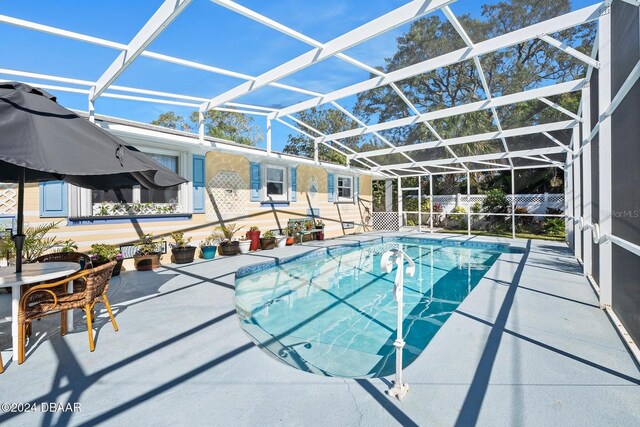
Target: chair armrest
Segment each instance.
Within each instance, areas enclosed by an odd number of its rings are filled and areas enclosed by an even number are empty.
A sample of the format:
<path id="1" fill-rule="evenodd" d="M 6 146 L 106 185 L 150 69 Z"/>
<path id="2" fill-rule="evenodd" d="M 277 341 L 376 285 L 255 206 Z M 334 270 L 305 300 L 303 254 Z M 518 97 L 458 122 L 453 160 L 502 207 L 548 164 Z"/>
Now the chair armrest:
<path id="1" fill-rule="evenodd" d="M 26 303 L 29 297 L 35 293 L 39 292 L 43 292 L 50 293 L 54 296 L 54 300 L 57 301 L 57 297 L 51 289 L 58 287 L 72 281 L 83 277 L 89 274 L 90 270 L 84 270 L 70 276 L 57 280 L 53 282 L 47 282 L 36 285 L 31 287 L 21 296 L 20 301 L 20 306 L 23 310 L 26 306 Z"/>

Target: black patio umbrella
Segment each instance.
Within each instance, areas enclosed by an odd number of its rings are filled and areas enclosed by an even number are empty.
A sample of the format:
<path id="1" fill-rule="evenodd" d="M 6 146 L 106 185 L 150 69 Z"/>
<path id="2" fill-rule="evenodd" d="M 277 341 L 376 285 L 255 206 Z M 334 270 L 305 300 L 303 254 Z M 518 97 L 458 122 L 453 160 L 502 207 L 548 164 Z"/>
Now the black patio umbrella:
<path id="1" fill-rule="evenodd" d="M 15 182 L 19 184 L 18 197 L 17 233 L 13 237 L 16 247 L 16 273 L 22 269 L 23 221 L 24 183 L 62 180 L 81 187 L 99 190 L 106 190 L 140 185 L 153 189 L 162 189 L 182 184 L 187 180 L 138 151 L 127 147 L 125 142 L 85 119 L 58 104 L 55 97 L 43 90 L 18 82 L 0 83 L 0 182 Z"/>

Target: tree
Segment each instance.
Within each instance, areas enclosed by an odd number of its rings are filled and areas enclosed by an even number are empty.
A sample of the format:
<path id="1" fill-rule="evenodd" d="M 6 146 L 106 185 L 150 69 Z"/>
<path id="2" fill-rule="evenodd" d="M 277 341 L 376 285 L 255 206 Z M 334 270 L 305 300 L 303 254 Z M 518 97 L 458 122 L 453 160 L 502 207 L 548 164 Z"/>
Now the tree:
<path id="1" fill-rule="evenodd" d="M 172 111 L 168 111 L 170 112 L 163 113 L 156 119 L 151 122 L 151 124 L 168 128 L 186 131 L 191 131 L 190 125 L 186 122 L 184 117 L 176 114 Z"/>
<path id="2" fill-rule="evenodd" d="M 319 108 L 315 107 L 296 114 L 295 117 L 301 121 L 316 129 L 323 134 L 330 134 L 352 129 L 357 127 L 357 123 L 352 120 L 346 115 L 340 111 L 335 109 Z M 300 134 L 293 135 L 289 133 L 287 143 L 282 152 L 306 157 L 313 158 L 314 154 L 314 144 L 312 139 L 304 135 Z M 318 150 L 318 157 L 320 161 L 331 162 L 341 164 L 346 164 L 346 157 L 334 150 L 320 143 Z M 357 151 L 373 147 L 375 144 L 368 142 L 363 145 L 360 137 L 351 137 L 340 141 L 340 143 Z M 335 147 L 339 150 L 345 152 L 346 150 L 338 146 Z M 303 129 L 310 134 L 315 134 L 308 129 Z M 328 141 L 326 142 L 332 145 L 332 142 Z"/>
<path id="3" fill-rule="evenodd" d="M 574 79 L 585 74 L 587 66 L 537 38 L 528 42 L 509 47 L 481 57 L 480 62 L 492 96 L 497 96 L 522 91 L 544 84 Z M 468 60 L 413 77 L 397 83 L 404 93 L 420 111 L 434 111 L 487 98 L 473 60 Z M 477 19 L 467 15 L 460 16 L 459 20 L 473 42 L 479 42 L 571 11 L 569 0 L 546 2 L 535 0 L 513 0 L 484 6 L 481 18 Z M 397 51 L 392 58 L 387 59 L 382 71 L 389 72 L 465 47 L 461 38 L 450 23 L 434 15 L 414 21 L 407 33 L 398 38 Z M 410 109 L 388 85 L 360 94 L 354 112 L 364 120 L 377 116 L 381 122 L 409 116 Z M 481 111 L 437 120 L 430 123 L 442 138 L 462 136 L 497 130 L 491 111 Z M 527 125 L 565 119 L 560 112 L 539 101 L 531 101 L 498 109 L 498 115 L 504 128 Z M 412 125 L 388 131 L 393 142 L 406 145 L 437 139 L 424 125 Z M 583 52 L 590 53 L 593 37 L 592 25 L 586 25 L 567 30 L 553 36 Z M 477 154 L 493 151 L 494 143 L 475 143 L 456 146 L 454 150 L 458 156 Z M 553 100 L 576 112 L 579 94 L 566 94 Z M 445 156 L 442 148 L 433 150 L 424 160 Z"/>
<path id="4" fill-rule="evenodd" d="M 239 113 L 224 111 L 210 110 L 205 113 L 205 134 L 213 137 L 230 140 L 245 145 L 254 145 L 262 140 L 262 133 L 257 125 L 255 125 L 252 117 Z M 191 121 L 197 129 L 198 122 L 198 112 L 193 112 L 190 117 Z"/>
<path id="5" fill-rule="evenodd" d="M 245 145 L 254 145 L 262 140 L 262 133 L 257 125 L 255 125 L 252 117 L 239 113 L 213 110 L 209 110 L 205 115 L 205 135 L 228 140 Z M 191 113 L 188 122 L 185 117 L 170 111 L 160 115 L 157 119 L 153 120 L 151 124 L 184 131 L 197 132 L 199 122 L 197 110 Z"/>

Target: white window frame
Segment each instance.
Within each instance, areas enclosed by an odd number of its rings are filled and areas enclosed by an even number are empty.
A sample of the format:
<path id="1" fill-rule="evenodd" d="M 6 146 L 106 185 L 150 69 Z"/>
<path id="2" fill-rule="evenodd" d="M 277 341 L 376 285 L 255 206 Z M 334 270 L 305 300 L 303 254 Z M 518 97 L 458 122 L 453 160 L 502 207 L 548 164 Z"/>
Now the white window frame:
<path id="1" fill-rule="evenodd" d="M 69 217 L 93 217 L 92 190 L 69 185 L 70 204 Z M 189 165 L 191 157 L 187 152 L 159 149 L 154 147 L 140 146 L 134 146 L 144 154 L 157 154 L 177 157 L 178 167 L 178 174 L 183 177 L 187 174 L 191 172 Z M 191 182 L 181 184 L 178 189 L 178 213 L 187 213 L 192 212 L 193 208 L 189 188 Z M 140 200 L 141 195 L 140 186 L 133 186 L 133 200 Z"/>
<path id="2" fill-rule="evenodd" d="M 355 197 L 355 191 L 354 187 L 355 179 L 353 176 L 347 175 L 336 175 L 335 182 L 335 197 L 338 202 L 353 202 Z M 344 197 L 339 195 L 339 187 L 340 189 L 339 182 L 340 180 L 345 178 L 350 180 L 350 197 Z M 342 186 L 343 189 L 348 187 Z"/>
<path id="3" fill-rule="evenodd" d="M 271 164 L 263 163 L 262 180 L 262 202 L 289 202 L 290 186 L 290 177 L 289 179 L 290 168 L 282 165 L 275 164 Z M 268 169 L 277 169 L 282 170 L 283 174 L 283 194 L 281 195 L 269 196 L 267 192 L 267 187 L 268 183 L 267 179 L 268 173 Z"/>

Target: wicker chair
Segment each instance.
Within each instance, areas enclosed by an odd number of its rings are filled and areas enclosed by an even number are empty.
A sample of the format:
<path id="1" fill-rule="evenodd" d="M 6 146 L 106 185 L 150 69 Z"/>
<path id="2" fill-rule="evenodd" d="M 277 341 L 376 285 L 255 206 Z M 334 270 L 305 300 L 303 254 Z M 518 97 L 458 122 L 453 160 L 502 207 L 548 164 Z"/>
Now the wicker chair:
<path id="1" fill-rule="evenodd" d="M 88 269 L 92 267 L 91 258 L 89 255 L 83 253 L 77 252 L 57 252 L 43 255 L 35 259 L 33 262 L 74 262 L 82 265 L 84 269 Z"/>
<path id="2" fill-rule="evenodd" d="M 66 335 L 66 310 L 75 309 L 84 309 L 86 316 L 90 351 L 94 351 L 95 345 L 93 338 L 92 322 L 93 318 L 92 314 L 95 304 L 99 302 L 104 303 L 115 331 L 119 330 L 106 295 L 112 271 L 117 262 L 114 261 L 88 270 L 84 270 L 69 277 L 57 281 L 34 286 L 25 291 L 20 300 L 18 318 L 18 364 L 24 363 L 27 329 L 32 321 L 51 314 L 61 313 L 61 335 Z M 66 293 L 60 292 L 61 286 L 72 280 L 75 281 L 83 278 L 85 285 L 84 289 L 78 292 Z"/>

